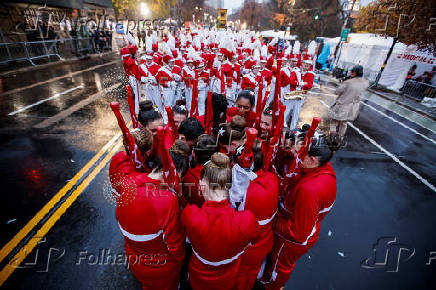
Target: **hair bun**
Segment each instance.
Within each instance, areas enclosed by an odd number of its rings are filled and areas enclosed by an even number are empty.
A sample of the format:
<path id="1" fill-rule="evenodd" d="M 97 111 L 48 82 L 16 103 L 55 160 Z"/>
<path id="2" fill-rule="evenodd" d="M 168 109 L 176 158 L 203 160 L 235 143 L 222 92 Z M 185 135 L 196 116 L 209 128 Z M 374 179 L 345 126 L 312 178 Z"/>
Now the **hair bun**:
<path id="1" fill-rule="evenodd" d="M 140 111 L 143 111 L 144 112 L 153 110 L 153 104 L 151 100 L 144 100 L 146 101 L 142 101 L 139 103 Z"/>
<path id="2" fill-rule="evenodd" d="M 189 151 L 189 146 L 184 141 L 180 140 L 176 140 L 169 150 L 171 152 L 175 154 L 176 154 L 187 157 L 189 155 L 190 149 Z"/>
<path id="3" fill-rule="evenodd" d="M 177 101 L 176 99 L 175 105 L 178 106 L 186 106 L 186 100 L 184 99 L 178 99 Z"/>
<path id="4" fill-rule="evenodd" d="M 232 130 L 234 130 L 238 131 L 243 132 L 246 126 L 246 122 L 245 118 L 239 115 L 236 115 L 231 118 L 231 120 L 230 125 Z"/>
<path id="5" fill-rule="evenodd" d="M 228 156 L 222 153 L 218 152 L 215 152 L 211 157 L 211 165 L 217 168 L 221 168 L 226 169 L 224 168 L 229 168 L 230 162 L 230 160 Z"/>

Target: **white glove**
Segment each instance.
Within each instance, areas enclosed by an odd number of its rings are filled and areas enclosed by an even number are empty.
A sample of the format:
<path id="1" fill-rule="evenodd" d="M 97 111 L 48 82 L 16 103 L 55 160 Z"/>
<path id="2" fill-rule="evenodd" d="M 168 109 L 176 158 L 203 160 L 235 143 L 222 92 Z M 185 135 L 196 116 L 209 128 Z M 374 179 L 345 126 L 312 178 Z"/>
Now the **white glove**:
<path id="1" fill-rule="evenodd" d="M 180 81 L 181 79 L 181 77 L 179 75 L 175 74 L 174 77 L 175 81 Z"/>

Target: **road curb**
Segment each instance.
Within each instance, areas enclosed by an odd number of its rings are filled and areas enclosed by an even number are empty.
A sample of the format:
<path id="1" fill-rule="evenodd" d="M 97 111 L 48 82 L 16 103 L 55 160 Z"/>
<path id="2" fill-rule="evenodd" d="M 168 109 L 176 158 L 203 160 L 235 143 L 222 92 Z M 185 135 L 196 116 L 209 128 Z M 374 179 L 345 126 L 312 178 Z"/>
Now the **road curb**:
<path id="1" fill-rule="evenodd" d="M 389 101 L 391 101 L 412 111 L 428 118 L 434 121 L 436 121 L 436 116 L 433 116 L 428 114 L 409 105 L 401 102 L 398 102 L 398 100 L 395 100 L 383 94 L 383 93 L 373 89 L 368 88 L 367 91 L 368 91 L 375 94 L 380 96 L 385 99 Z"/>
<path id="2" fill-rule="evenodd" d="M 78 60 L 82 60 L 84 58 L 76 57 L 75 57 L 63 60 L 59 60 L 43 64 L 41 64 L 33 66 L 27 66 L 17 69 L 0 73 L 0 78 L 8 77 L 11 75 L 19 73 L 24 71 L 28 72 L 46 68 L 56 65 L 61 64 L 68 64 L 74 62 Z M 116 51 L 110 51 L 100 54 L 93 54 L 89 55 L 89 59 L 94 59 L 100 57 L 105 57 L 116 53 Z"/>

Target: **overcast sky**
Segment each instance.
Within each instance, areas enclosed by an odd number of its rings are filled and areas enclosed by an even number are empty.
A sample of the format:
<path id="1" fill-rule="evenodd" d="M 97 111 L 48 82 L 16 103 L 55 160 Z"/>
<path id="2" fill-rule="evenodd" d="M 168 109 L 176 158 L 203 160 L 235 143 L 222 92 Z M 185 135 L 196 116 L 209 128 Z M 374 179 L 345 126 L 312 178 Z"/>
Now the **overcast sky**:
<path id="1" fill-rule="evenodd" d="M 224 0 L 224 8 L 227 9 L 234 9 L 239 8 L 242 4 L 244 0 Z M 364 6 L 373 1 L 374 0 L 360 0 L 360 4 Z M 233 13 L 231 12 L 233 11 L 229 11 L 229 14 Z M 296 0 L 299 1 L 303 1 L 301 0 Z"/>

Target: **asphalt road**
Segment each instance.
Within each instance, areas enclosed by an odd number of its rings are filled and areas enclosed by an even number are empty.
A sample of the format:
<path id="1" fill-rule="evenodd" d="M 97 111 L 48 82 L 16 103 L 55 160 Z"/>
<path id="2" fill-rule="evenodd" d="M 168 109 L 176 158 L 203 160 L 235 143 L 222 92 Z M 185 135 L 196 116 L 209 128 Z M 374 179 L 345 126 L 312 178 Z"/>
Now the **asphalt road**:
<path id="1" fill-rule="evenodd" d="M 11 74 L 2 78 L 3 90 L 0 106 L 0 171 L 3 187 L 0 197 L 0 241 L 2 248 L 0 252 L 0 280 L 6 289 L 141 289 L 139 284 L 121 260 L 115 261 L 114 256 L 124 252 L 123 240 L 114 216 L 114 204 L 110 197 L 107 161 L 120 148 L 118 127 L 109 106 L 110 101 L 119 99 L 125 114 L 127 110 L 123 88 L 123 71 L 117 56 L 109 56 L 66 64 L 59 64 L 34 71 Z M 337 153 L 333 160 L 338 182 L 337 202 L 322 224 L 319 241 L 298 263 L 285 289 L 436 289 L 436 243 L 434 210 L 436 206 L 435 148 L 436 144 L 435 122 L 412 112 L 399 115 L 404 109 L 395 104 L 387 104 L 378 97 L 368 93 L 364 98 L 359 117 L 347 131 L 348 145 Z M 322 129 L 328 128 L 327 107 L 334 100 L 333 91 L 336 83 L 323 77 L 322 87 L 317 86 L 307 98 L 301 114 L 300 123 L 309 122 L 314 115 L 323 117 Z"/>

